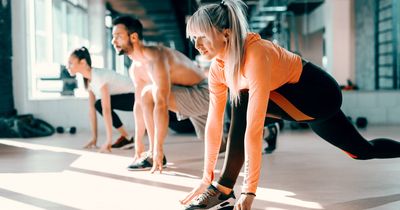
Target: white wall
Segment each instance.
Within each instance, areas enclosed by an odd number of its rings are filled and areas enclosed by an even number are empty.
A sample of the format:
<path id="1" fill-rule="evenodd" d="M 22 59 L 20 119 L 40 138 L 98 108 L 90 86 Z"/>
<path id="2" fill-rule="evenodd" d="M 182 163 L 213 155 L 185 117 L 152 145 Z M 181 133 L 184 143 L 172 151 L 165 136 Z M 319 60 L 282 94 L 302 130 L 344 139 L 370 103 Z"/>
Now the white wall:
<path id="1" fill-rule="evenodd" d="M 299 50 L 303 58 L 319 66 L 323 67 L 322 61 L 323 55 L 323 34 L 324 36 L 323 28 L 324 28 L 323 24 L 311 30 L 306 30 L 307 26 L 305 25 L 316 25 L 312 22 L 308 21 L 309 20 L 308 16 L 299 16 L 295 18 L 296 24 L 296 30 L 299 31 L 297 39 L 298 41 Z M 292 36 L 292 46 L 295 46 L 294 39 Z M 319 21 L 322 22 L 324 21 Z"/>
<path id="2" fill-rule="evenodd" d="M 306 59 L 309 54 L 309 59 L 319 65 L 319 55 L 322 50 L 322 42 L 321 31 L 324 31 L 325 35 L 327 65 L 325 67 L 328 73 L 329 73 L 337 80 L 339 84 L 346 84 L 348 78 L 355 82 L 355 34 L 353 1 L 349 0 L 326 0 L 322 5 L 306 16 L 301 17 L 296 20 L 298 24 L 301 20 L 301 23 L 297 25 L 301 32 L 300 43 L 300 47 Z"/>
<path id="3" fill-rule="evenodd" d="M 322 5 L 317 8 L 309 14 L 305 16 L 301 16 L 303 17 L 302 32 L 303 35 L 311 34 L 315 32 L 319 31 L 325 28 L 325 24 L 326 24 L 324 12 L 325 12 L 325 7 L 323 3 Z"/>
<path id="4" fill-rule="evenodd" d="M 339 84 L 346 84 L 347 79 L 355 80 L 355 65 L 354 58 L 355 60 L 354 51 L 355 46 L 354 36 L 355 32 L 354 23 L 354 17 L 353 1 L 347 0 L 326 0 L 324 4 L 322 5 L 324 9 L 325 31 L 326 45 L 327 67 L 328 72 L 337 80 Z"/>
<path id="5" fill-rule="evenodd" d="M 347 116 L 351 116 L 354 120 L 358 117 L 362 116 L 367 118 L 369 123 L 374 124 L 400 124 L 400 91 L 343 91 L 343 102 L 342 109 Z"/>
<path id="6" fill-rule="evenodd" d="M 12 11 L 12 35 L 13 59 L 12 66 L 13 86 L 15 106 L 17 110 L 20 114 L 25 112 L 28 107 L 28 69 L 28 65 L 27 39 L 30 35 L 28 33 L 26 19 L 26 6 L 24 1 L 11 1 Z"/>
<path id="7" fill-rule="evenodd" d="M 32 113 L 37 117 L 47 121 L 54 126 L 76 126 L 80 130 L 89 130 L 90 128 L 88 113 L 88 104 L 87 99 L 65 98 L 54 100 L 28 100 L 28 94 L 29 84 L 28 73 L 30 69 L 29 62 L 29 55 L 27 39 L 32 36 L 27 29 L 26 5 L 26 1 L 12 1 L 12 18 L 13 48 L 13 85 L 15 106 L 19 114 L 23 114 Z M 90 0 L 90 25 L 90 38 L 91 42 L 95 48 L 95 55 L 101 58 L 105 54 L 104 43 L 110 40 L 104 40 L 104 5 L 102 0 Z M 128 130 L 133 130 L 133 121 L 132 112 L 119 112 L 121 119 L 126 126 Z M 99 131 L 104 131 L 104 126 L 102 118 L 98 117 Z"/>
<path id="8" fill-rule="evenodd" d="M 105 46 L 106 41 L 105 26 L 105 10 L 104 5 L 101 0 L 89 0 L 89 5 L 88 10 L 89 14 L 89 27 L 90 47 L 90 51 L 93 63 L 93 66 L 100 68 L 104 68 L 106 59 L 105 60 L 106 50 L 106 44 Z"/>

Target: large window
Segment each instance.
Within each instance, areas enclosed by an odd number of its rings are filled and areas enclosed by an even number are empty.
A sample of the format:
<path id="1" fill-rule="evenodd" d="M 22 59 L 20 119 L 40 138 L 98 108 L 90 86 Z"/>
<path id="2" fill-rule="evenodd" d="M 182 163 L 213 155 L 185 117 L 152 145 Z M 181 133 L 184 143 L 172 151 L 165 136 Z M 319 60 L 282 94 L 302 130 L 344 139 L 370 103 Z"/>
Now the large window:
<path id="1" fill-rule="evenodd" d="M 45 16 L 47 12 L 46 4 L 46 0 L 35 0 L 34 5 L 35 5 L 34 10 L 36 14 L 35 15 L 35 49 L 35 59 L 36 63 L 42 63 L 46 62 L 50 60 L 49 48 L 48 35 L 49 29 L 48 27 L 49 23 L 49 19 L 46 19 Z"/>
<path id="2" fill-rule="evenodd" d="M 81 46 L 85 46 L 89 47 L 89 32 L 88 13 L 87 9 L 88 5 L 87 0 L 33 0 L 28 3 L 29 14 L 28 18 L 29 22 L 29 34 L 33 35 L 29 39 L 30 71 L 31 92 L 30 96 L 34 98 L 51 97 L 63 95 L 76 95 L 75 92 L 83 93 L 83 85 L 76 82 L 81 79 L 64 78 L 69 76 L 64 72 L 69 53 L 74 49 Z M 79 87 L 74 90 L 69 90 L 75 86 Z"/>

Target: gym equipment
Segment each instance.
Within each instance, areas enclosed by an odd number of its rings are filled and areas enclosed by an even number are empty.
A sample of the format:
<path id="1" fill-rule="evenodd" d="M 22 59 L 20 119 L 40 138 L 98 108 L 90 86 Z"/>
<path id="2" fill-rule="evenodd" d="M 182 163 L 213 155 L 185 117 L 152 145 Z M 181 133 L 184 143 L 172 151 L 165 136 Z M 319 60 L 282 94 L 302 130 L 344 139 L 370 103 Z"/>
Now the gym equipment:
<path id="1" fill-rule="evenodd" d="M 366 117 L 358 117 L 356 120 L 356 126 L 359 128 L 366 128 L 368 124 L 368 121 Z"/>
<path id="2" fill-rule="evenodd" d="M 14 123 L 14 120 L 7 118 L 0 118 L 0 138 L 16 138 L 20 137 L 20 135 L 17 128 L 16 127 L 16 123 Z"/>
<path id="3" fill-rule="evenodd" d="M 45 121 L 40 119 L 34 118 L 32 114 L 27 114 L 25 115 L 21 115 L 10 118 L 0 118 L 0 137 L 17 138 L 24 138 L 51 136 L 54 132 L 54 127 Z"/>
<path id="4" fill-rule="evenodd" d="M 59 76 L 49 77 L 48 76 L 40 77 L 38 81 L 38 84 L 40 84 L 40 88 L 39 90 L 43 92 L 50 92 L 61 93 L 61 95 L 66 96 L 72 96 L 74 95 L 74 91 L 78 86 L 78 82 L 75 76 L 71 76 L 68 72 L 67 68 L 63 65 L 60 65 L 60 72 Z M 50 85 L 56 83 L 61 83 L 63 87 L 54 87 L 54 85 Z"/>
<path id="5" fill-rule="evenodd" d="M 76 134 L 77 130 L 78 129 L 74 126 L 69 127 L 71 128 L 65 129 L 64 127 L 60 126 L 59 125 L 56 129 L 56 132 L 60 134 L 62 134 L 67 131 L 68 133 L 72 134 Z"/>
<path id="6" fill-rule="evenodd" d="M 70 127 L 69 132 L 71 134 L 75 134 L 77 130 L 75 126 L 71 126 L 73 127 Z"/>
<path id="7" fill-rule="evenodd" d="M 61 68 L 60 73 L 60 78 L 63 82 L 63 87 L 61 93 L 61 95 L 74 95 L 74 89 L 78 88 L 77 83 L 78 83 L 76 77 L 69 74 L 68 71 L 64 65 L 63 65 L 59 68 Z"/>
<path id="8" fill-rule="evenodd" d="M 64 132 L 64 128 L 60 126 L 56 127 L 56 132 L 60 134 L 63 134 Z"/>
<path id="9" fill-rule="evenodd" d="M 271 154 L 276 148 L 277 140 L 277 136 L 278 138 L 280 127 L 279 122 L 274 123 L 270 124 L 264 126 L 263 136 L 264 140 L 268 145 L 268 146 L 264 148 L 264 154 Z M 268 129 L 268 135 L 266 135 L 266 129 Z"/>

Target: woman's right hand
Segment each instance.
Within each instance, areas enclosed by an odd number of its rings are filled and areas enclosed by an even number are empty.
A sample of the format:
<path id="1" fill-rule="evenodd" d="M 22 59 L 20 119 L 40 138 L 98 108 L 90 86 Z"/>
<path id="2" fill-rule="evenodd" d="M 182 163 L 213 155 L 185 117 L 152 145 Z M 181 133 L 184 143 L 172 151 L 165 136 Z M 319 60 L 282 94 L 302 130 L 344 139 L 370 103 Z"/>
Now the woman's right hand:
<path id="1" fill-rule="evenodd" d="M 94 148 L 98 148 L 97 143 L 97 138 L 94 138 L 94 137 L 82 148 L 89 149 Z"/>
<path id="2" fill-rule="evenodd" d="M 111 150 L 111 144 L 107 143 L 104 143 L 101 147 L 98 152 L 103 153 L 109 153 L 113 152 Z"/>
<path id="3" fill-rule="evenodd" d="M 195 198 L 199 195 L 205 192 L 207 188 L 210 184 L 207 184 L 203 182 L 202 182 L 190 192 L 181 200 L 180 201 L 181 204 L 186 205 Z"/>

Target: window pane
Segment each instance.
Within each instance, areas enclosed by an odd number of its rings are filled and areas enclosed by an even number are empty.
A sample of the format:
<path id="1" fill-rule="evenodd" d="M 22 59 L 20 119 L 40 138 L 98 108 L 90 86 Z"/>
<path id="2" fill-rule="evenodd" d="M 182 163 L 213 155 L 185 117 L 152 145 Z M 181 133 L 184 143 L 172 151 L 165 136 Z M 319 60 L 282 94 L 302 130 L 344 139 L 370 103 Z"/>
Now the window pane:
<path id="1" fill-rule="evenodd" d="M 36 0 L 35 3 L 35 30 L 36 40 L 35 44 L 36 50 L 36 62 L 39 63 L 47 62 L 49 57 L 49 52 L 47 52 L 48 44 L 46 34 L 46 21 L 45 17 L 46 13 L 46 9 L 45 0 Z"/>
<path id="2" fill-rule="evenodd" d="M 47 52 L 48 53 L 46 49 L 47 44 L 47 40 L 45 36 L 36 35 L 36 63 L 44 63 L 48 60 L 46 54 L 47 56 Z"/>
<path id="3" fill-rule="evenodd" d="M 65 59 L 67 49 L 66 48 L 66 22 L 65 18 L 66 14 L 66 6 L 65 2 L 59 0 L 55 0 L 54 2 L 53 0 L 53 61 L 56 63 L 65 63 Z"/>
<path id="4" fill-rule="evenodd" d="M 60 68 L 65 65 L 69 54 L 73 49 L 83 45 L 89 47 L 88 32 L 88 14 L 87 9 L 80 4 L 87 4 L 86 0 L 81 0 L 79 5 L 72 4 L 70 0 L 34 0 L 31 8 L 33 12 L 30 17 L 34 21 L 31 33 L 35 35 L 31 51 L 33 64 L 32 73 L 32 89 L 33 97 L 55 97 L 59 96 L 64 84 L 64 79 L 60 77 Z M 83 92 L 88 95 L 81 84 L 78 92 Z M 81 97 L 82 93 L 78 94 Z"/>

